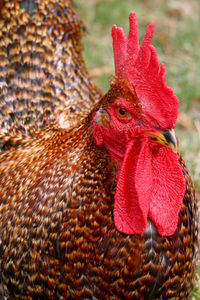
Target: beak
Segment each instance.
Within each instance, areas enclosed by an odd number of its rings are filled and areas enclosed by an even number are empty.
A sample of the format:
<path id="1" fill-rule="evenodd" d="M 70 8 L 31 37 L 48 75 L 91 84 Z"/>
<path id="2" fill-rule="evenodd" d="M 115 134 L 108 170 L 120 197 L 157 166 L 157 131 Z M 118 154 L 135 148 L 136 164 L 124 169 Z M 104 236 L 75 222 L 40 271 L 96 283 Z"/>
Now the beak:
<path id="1" fill-rule="evenodd" d="M 178 149 L 178 140 L 175 134 L 175 133 L 174 129 L 167 129 L 166 131 L 162 132 L 146 132 L 146 134 L 150 136 L 153 141 L 170 148 L 172 149 L 174 153 L 177 153 Z"/>

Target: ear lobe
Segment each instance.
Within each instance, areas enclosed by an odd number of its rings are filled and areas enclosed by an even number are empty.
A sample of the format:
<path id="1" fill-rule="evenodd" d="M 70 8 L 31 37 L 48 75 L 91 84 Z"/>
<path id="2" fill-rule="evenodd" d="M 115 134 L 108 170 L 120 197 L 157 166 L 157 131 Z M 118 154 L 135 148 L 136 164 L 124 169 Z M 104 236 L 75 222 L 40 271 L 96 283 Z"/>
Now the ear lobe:
<path id="1" fill-rule="evenodd" d="M 105 127 L 109 126 L 110 122 L 110 118 L 109 115 L 106 110 L 104 110 L 101 106 L 97 112 L 96 111 L 95 119 L 96 123 L 101 126 Z"/>

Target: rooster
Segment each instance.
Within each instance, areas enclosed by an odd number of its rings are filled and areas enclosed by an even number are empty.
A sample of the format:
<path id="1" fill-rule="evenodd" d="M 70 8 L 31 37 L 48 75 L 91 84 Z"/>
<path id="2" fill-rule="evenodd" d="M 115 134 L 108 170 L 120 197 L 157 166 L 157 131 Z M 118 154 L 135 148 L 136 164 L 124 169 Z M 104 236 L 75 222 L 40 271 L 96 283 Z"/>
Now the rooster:
<path id="1" fill-rule="evenodd" d="M 5 1 L 1 3 L 0 37 L 0 66 L 1 70 L 0 85 L 0 187 L 0 253 L 2 296 L 13 299 L 190 299 L 194 281 L 198 243 L 198 227 L 197 202 L 192 181 L 182 158 L 177 149 L 177 140 L 174 130 L 178 112 L 178 99 L 166 84 L 164 66 L 159 67 L 156 51 L 151 44 L 154 28 L 153 22 L 149 26 L 139 47 L 136 15 L 132 12 L 129 17 L 129 34 L 127 39 L 121 28 L 113 26 L 112 31 L 115 73 L 111 81 L 109 90 L 103 97 L 89 78 L 82 58 L 80 37 L 84 27 L 77 17 L 70 1 L 45 0 L 40 2 L 16 1 Z"/>

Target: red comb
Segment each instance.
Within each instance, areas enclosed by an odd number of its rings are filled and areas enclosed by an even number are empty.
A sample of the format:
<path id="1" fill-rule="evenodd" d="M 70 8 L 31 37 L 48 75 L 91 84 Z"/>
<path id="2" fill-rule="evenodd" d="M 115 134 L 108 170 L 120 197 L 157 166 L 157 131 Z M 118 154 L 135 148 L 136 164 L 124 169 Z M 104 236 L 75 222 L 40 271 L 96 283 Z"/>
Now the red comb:
<path id="1" fill-rule="evenodd" d="M 127 80 L 134 89 L 141 102 L 145 114 L 157 122 L 161 128 L 174 128 L 178 113 L 178 109 L 179 103 L 177 97 L 174 95 L 173 90 L 166 85 L 165 76 L 165 69 L 163 64 L 159 69 L 159 64 L 155 48 L 151 45 L 154 29 L 154 24 L 151 22 L 147 29 L 140 47 L 139 48 L 138 30 L 136 16 L 134 12 L 131 12 L 129 16 L 129 34 L 127 40 L 122 28 L 119 28 L 114 25 L 112 29 L 113 46 L 115 69 L 116 76 L 123 80 Z"/>

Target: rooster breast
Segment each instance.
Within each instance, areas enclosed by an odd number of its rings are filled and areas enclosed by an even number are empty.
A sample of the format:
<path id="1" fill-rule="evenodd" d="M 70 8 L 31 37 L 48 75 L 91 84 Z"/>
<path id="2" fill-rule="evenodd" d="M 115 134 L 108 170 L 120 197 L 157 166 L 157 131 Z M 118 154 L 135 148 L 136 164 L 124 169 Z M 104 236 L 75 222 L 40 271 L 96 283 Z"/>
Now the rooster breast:
<path id="1" fill-rule="evenodd" d="M 94 145 L 89 128 L 89 124 L 82 125 L 71 133 L 58 129 L 54 129 L 24 145 L 10 151 L 6 151 L 2 154 L 0 168 L 1 199 L 0 214 L 1 241 L 0 245 L 1 269 L 3 282 L 10 295 L 16 299 L 21 299 L 25 297 L 41 299 L 85 299 L 89 298 L 104 299 L 114 298 L 123 299 L 189 299 L 192 289 L 196 263 L 196 254 L 198 234 L 197 227 L 197 215 L 196 200 L 192 182 L 183 161 L 180 156 L 180 162 L 183 168 L 187 184 L 187 188 L 179 216 L 179 222 L 176 232 L 170 237 L 160 236 L 150 219 L 143 234 L 137 235 L 126 235 L 119 232 L 115 227 L 113 219 L 113 211 L 115 187 L 114 172 L 116 167 L 110 162 L 108 154 Z"/>

